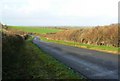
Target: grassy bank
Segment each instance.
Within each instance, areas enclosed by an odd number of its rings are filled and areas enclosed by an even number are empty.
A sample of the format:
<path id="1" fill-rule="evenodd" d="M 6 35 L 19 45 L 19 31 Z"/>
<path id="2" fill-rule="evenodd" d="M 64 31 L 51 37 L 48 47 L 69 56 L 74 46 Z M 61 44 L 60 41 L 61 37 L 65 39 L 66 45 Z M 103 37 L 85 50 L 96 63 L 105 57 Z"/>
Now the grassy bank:
<path id="1" fill-rule="evenodd" d="M 94 45 L 84 44 L 76 42 L 71 41 L 57 40 L 53 40 L 47 39 L 43 37 L 41 37 L 41 41 L 42 40 L 49 42 L 52 42 L 62 44 L 72 46 L 85 48 L 90 49 L 101 51 L 108 52 L 116 54 L 118 53 L 118 50 L 120 50 L 120 48 L 116 47 L 108 46 L 100 45 L 102 46 Z"/>
<path id="2" fill-rule="evenodd" d="M 27 32 L 38 33 L 40 34 L 53 33 L 60 31 L 62 30 L 53 28 L 41 27 L 34 27 L 20 26 L 10 26 L 8 27 L 20 30 Z"/>
<path id="3" fill-rule="evenodd" d="M 6 42 L 3 45 L 3 79 L 83 79 L 83 77 L 79 75 L 79 74 L 75 72 L 71 69 L 58 61 L 51 56 L 47 54 L 35 45 L 33 44 L 31 39 L 25 41 L 20 43 L 19 40 L 12 42 L 14 40 L 16 40 L 16 36 L 15 39 L 11 35 L 11 37 L 6 37 L 4 41 Z M 10 38 L 12 37 L 12 39 Z"/>
<path id="4" fill-rule="evenodd" d="M 34 64 L 36 70 L 36 67 L 40 67 L 44 68 L 40 70 L 43 71 L 44 71 L 42 75 L 41 73 L 37 71 L 38 75 L 36 76 L 35 74 L 35 77 L 39 78 L 39 77 L 43 78 L 43 76 L 46 80 L 46 78 L 55 79 L 82 79 L 82 77 L 80 76 L 71 69 L 58 61 L 51 56 L 47 54 L 35 45 L 29 41 L 31 41 L 32 40 L 28 41 L 28 45 L 29 43 L 28 47 L 29 45 L 33 51 L 33 55 L 36 55 L 34 56 L 38 58 L 33 59 L 36 61 L 36 64 Z"/>

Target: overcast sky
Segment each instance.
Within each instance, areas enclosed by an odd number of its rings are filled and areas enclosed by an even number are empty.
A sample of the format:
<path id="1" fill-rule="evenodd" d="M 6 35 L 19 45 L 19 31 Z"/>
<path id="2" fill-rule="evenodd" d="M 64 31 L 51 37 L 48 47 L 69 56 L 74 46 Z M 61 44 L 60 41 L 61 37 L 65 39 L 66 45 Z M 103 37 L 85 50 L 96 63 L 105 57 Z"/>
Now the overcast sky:
<path id="1" fill-rule="evenodd" d="M 118 1 L 120 0 L 2 0 L 0 3 L 0 21 L 5 24 L 12 25 L 32 25 L 49 26 L 61 26 L 65 25 L 70 26 L 84 26 L 101 25 L 105 25 L 118 22 Z"/>

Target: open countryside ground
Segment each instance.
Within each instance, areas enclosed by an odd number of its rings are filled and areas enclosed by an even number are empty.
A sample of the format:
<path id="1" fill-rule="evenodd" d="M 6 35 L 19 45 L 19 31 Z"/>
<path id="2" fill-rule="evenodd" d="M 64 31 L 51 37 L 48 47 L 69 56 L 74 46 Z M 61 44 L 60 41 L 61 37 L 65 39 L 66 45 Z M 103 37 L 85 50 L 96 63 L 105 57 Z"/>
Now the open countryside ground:
<path id="1" fill-rule="evenodd" d="M 61 31 L 60 29 L 51 28 L 43 27 L 34 27 L 20 26 L 10 26 L 8 27 L 20 30 L 27 32 L 37 33 L 40 34 L 53 33 Z"/>
<path id="2" fill-rule="evenodd" d="M 63 40 L 50 39 L 48 39 L 45 37 L 40 37 L 40 39 L 44 41 L 57 43 L 71 46 L 76 46 L 77 47 L 90 49 L 95 50 L 107 52 L 115 54 L 118 54 L 118 52 L 120 49 L 120 48 L 111 46 L 100 45 L 96 45 L 88 44 L 77 42 L 71 41 L 67 41 L 63 39 Z M 55 28 L 51 27 L 52 28 L 46 27 L 33 27 L 19 26 L 10 26 L 10 28 L 11 28 L 24 31 L 27 32 L 35 33 L 40 34 L 56 33 L 58 32 L 59 33 L 60 31 L 62 35 L 64 33 L 66 32 L 66 34 L 69 33 L 68 34 L 70 33 L 63 30 L 65 29 L 63 27 L 62 30 L 60 29 Z M 74 30 L 77 28 L 70 28 L 67 30 L 71 30 L 69 31 Z M 59 35 L 55 36 L 52 36 L 53 39 L 54 37 L 57 38 L 55 37 L 59 38 Z M 86 28 L 84 29 L 88 29 L 88 30 L 92 28 Z M 64 36 L 61 37 L 66 38 Z M 62 33 L 61 31 L 62 31 L 64 32 Z M 47 37 L 49 38 L 49 36 Z"/>
<path id="3" fill-rule="evenodd" d="M 41 79 L 82 79 L 82 81 L 84 77 L 80 75 L 76 72 L 62 63 L 57 60 L 42 50 L 37 47 L 37 46 L 32 43 L 32 39 L 33 38 L 29 37 L 25 40 L 19 35 L 11 33 L 12 34 L 3 32 L 3 45 L 4 47 L 2 49 L 3 54 L 2 55 L 2 64 L 3 62 L 2 74 L 3 80 L 8 79 Z M 20 30 L 19 32 L 16 33 L 20 33 Z"/>
<path id="4" fill-rule="evenodd" d="M 82 68 L 82 64 L 83 64 L 84 68 L 87 68 L 82 70 L 86 71 L 83 73 L 81 73 L 92 79 L 96 77 L 90 77 L 92 76 L 90 73 L 91 76 L 87 76 L 87 75 L 89 72 L 90 71 L 95 73 L 94 75 L 98 74 L 96 75 L 98 76 L 97 78 L 106 78 L 104 79 L 108 78 L 107 79 L 111 78 L 115 79 L 117 78 L 116 67 L 117 63 L 114 62 L 117 62 L 117 59 L 114 59 L 118 56 L 116 55 L 106 54 L 107 53 L 102 54 L 102 52 L 96 52 L 91 50 L 89 53 L 88 50 L 82 49 L 80 52 L 80 48 L 75 48 L 77 51 L 76 51 L 73 49 L 73 50 L 72 52 L 72 48 L 70 51 L 70 52 L 66 50 L 63 51 L 59 51 L 62 49 L 58 47 L 56 48 L 54 48 L 55 44 L 52 46 L 53 45 L 48 46 L 51 48 L 47 50 L 47 51 L 49 55 L 49 52 L 57 55 L 58 52 L 59 55 L 65 54 L 61 52 L 68 52 L 67 55 L 70 55 L 71 54 L 74 56 L 74 54 L 78 54 L 78 55 L 83 56 L 84 60 L 80 58 L 79 57 L 79 61 L 81 59 L 81 60 L 81 64 L 77 64 L 77 65 L 81 65 Z M 40 49 L 41 48 L 46 51 L 46 49 L 43 48 L 48 48 L 47 44 L 51 44 L 49 43 L 43 43 L 43 45 L 38 38 L 36 39 L 34 43 L 35 43 L 39 46 L 40 44 Z M 90 65 L 92 65 L 90 64 L 95 65 L 95 69 L 97 70 L 93 71 L 93 69 L 89 68 L 89 70 L 87 71 L 88 68 L 85 64 L 88 62 L 89 62 Z M 71 60 L 68 62 L 72 62 L 69 64 L 73 66 L 72 68 L 76 71 L 73 67 L 75 67 L 73 63 L 71 63 L 75 61 Z M 39 32 L 39 34 L 45 34 L 45 33 L 47 34 L 48 32 Z M 88 57 L 86 58 L 85 59 L 84 54 L 88 56 L 90 55 L 91 55 L 89 59 Z M 98 61 L 96 58 L 97 58 L 97 55 L 100 55 L 101 57 L 100 56 Z M 105 76 L 101 76 L 99 77 L 99 75 L 103 74 L 105 73 Z M 108 59 L 106 60 L 105 58 L 106 57 L 109 58 L 110 57 L 111 59 L 110 60 Z M 106 77 L 108 74 L 107 72 L 108 72 L 112 73 L 108 75 L 110 76 Z M 112 63 L 112 65 L 106 64 L 108 63 Z M 66 47 L 67 50 L 68 47 L 68 50 L 70 46 Z M 74 50 L 76 52 L 73 54 L 73 52 Z M 80 72 L 80 74 L 82 69 L 78 71 Z M 73 41 L 72 45 L 75 44 Z M 17 28 L 11 27 L 14 29 L 15 29 Z M 84 62 L 83 61 L 85 61 L 86 62 L 84 65 Z M 99 69 L 102 69 L 100 72 Z M 114 77 L 112 74 L 115 74 Z M 48 30 L 51 28 L 47 28 Z M 56 51 L 57 53 L 53 53 Z M 92 52 L 94 52 L 93 54 L 92 56 Z M 51 54 L 53 57 L 55 56 Z M 23 29 L 21 28 L 22 29 L 17 29 L 19 30 Z M 57 31 L 55 32 L 60 32 L 58 31 Z M 53 33 L 51 32 L 50 32 L 48 33 Z M 55 41 L 54 41 L 52 42 L 57 42 Z M 60 44 L 62 44 L 61 41 Z M 70 42 L 69 42 L 70 44 L 72 43 Z M 56 57 L 55 57 L 56 59 L 58 58 Z M 61 62 L 65 63 L 63 62 L 64 60 Z M 107 73 L 103 72 L 106 71 L 106 72 Z M 99 71 L 100 73 L 100 74 L 98 73 Z M 28 27 L 28 29 L 27 32 L 29 29 Z M 42 48 L 41 45 L 43 46 Z M 98 53 L 100 54 L 96 54 L 97 53 Z M 60 58 L 62 57 L 58 57 Z M 102 56 L 103 58 L 101 58 Z M 68 63 L 67 65 L 69 65 Z M 31 32 L 32 34 L 32 31 Z M 104 56 L 105 54 L 105 57 Z M 115 57 L 112 57 L 113 56 Z M 59 60 L 61 61 L 60 59 Z M 109 67 L 110 66 L 112 67 Z"/>
<path id="5" fill-rule="evenodd" d="M 65 45 L 78 47 L 83 48 L 94 50 L 100 51 L 107 52 L 114 54 L 118 54 L 118 51 L 120 50 L 120 46 L 119 48 L 117 47 L 109 46 L 101 45 L 103 46 L 94 45 L 84 44 L 77 42 L 70 41 L 58 40 L 54 40 L 48 39 L 44 37 L 41 37 L 40 40 L 44 40 L 43 41 L 56 43 Z"/>

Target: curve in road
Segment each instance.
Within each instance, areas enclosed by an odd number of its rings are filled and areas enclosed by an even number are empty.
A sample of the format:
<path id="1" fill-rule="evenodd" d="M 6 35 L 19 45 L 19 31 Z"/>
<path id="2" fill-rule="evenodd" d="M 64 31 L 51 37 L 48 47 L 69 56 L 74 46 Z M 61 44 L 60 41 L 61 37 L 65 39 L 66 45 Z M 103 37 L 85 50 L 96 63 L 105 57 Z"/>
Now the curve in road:
<path id="1" fill-rule="evenodd" d="M 39 37 L 35 37 L 33 40 L 34 45 L 35 44 L 42 49 L 52 56 L 60 61 L 70 67 L 74 70 L 80 73 L 81 74 L 85 75 L 87 78 L 92 79 L 118 79 L 119 76 L 117 75 L 119 74 L 118 69 L 118 55 L 108 53 L 100 52 L 92 50 L 85 49 L 83 48 L 79 48 L 71 46 L 67 46 L 59 44 L 54 43 L 50 43 L 42 41 L 39 40 Z"/>

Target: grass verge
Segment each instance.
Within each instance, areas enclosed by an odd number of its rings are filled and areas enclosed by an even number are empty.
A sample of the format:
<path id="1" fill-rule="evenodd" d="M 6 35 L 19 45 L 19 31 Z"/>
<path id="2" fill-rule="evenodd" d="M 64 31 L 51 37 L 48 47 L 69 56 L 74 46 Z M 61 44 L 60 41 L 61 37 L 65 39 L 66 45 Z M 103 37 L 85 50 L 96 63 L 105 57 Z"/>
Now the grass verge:
<path id="1" fill-rule="evenodd" d="M 39 73 L 41 72 L 36 71 L 40 74 L 37 75 L 37 78 L 41 77 L 41 75 L 42 75 L 42 79 L 44 76 L 44 78 L 57 79 L 83 79 L 83 77 L 78 75 L 78 73 L 76 73 L 71 69 L 58 61 L 51 56 L 47 54 L 35 45 L 29 41 L 28 43 L 30 44 L 27 46 L 31 47 L 31 48 L 33 51 L 33 53 L 36 58 L 34 60 L 38 63 L 40 64 L 36 64 L 34 63 L 35 68 L 36 66 L 41 67 L 44 69 L 41 69 L 41 71 L 46 71 L 42 73 L 44 74 Z M 36 75 L 35 76 L 36 78 Z"/>
<path id="2" fill-rule="evenodd" d="M 47 54 L 39 48 L 34 44 L 32 43 L 32 39 L 29 39 L 28 41 L 27 39 L 21 48 L 17 48 L 17 50 L 11 49 L 10 47 L 10 51 L 8 48 L 8 52 L 4 51 L 3 58 L 3 79 L 80 79 L 85 80 L 82 75 L 81 77 L 77 72 L 75 72 L 71 69 L 65 65 L 58 61 L 54 58 L 51 56 Z M 7 46 L 6 49 L 7 51 Z"/>
<path id="3" fill-rule="evenodd" d="M 58 40 L 54 40 L 48 39 L 44 37 L 41 37 L 41 40 L 43 40 L 47 42 L 52 42 L 56 43 L 61 44 L 72 46 L 84 48 L 95 50 L 100 51 L 107 52 L 111 53 L 118 54 L 118 51 L 120 51 L 120 48 L 116 47 L 108 46 L 100 45 L 102 46 L 94 45 L 84 44 L 76 42 L 70 41 Z"/>

